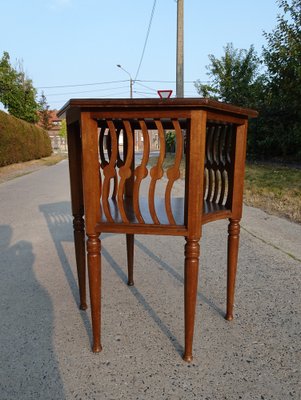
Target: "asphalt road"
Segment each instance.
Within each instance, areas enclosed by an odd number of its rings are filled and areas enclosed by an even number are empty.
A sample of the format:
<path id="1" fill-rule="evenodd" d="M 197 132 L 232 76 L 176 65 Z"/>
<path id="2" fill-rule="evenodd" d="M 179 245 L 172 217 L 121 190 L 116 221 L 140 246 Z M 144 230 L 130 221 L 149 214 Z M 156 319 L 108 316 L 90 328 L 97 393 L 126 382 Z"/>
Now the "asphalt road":
<path id="1" fill-rule="evenodd" d="M 103 350 L 99 355 L 90 351 L 91 327 L 89 311 L 79 311 L 70 209 L 67 161 L 7 182 L 0 185 L 0 322 L 0 400 L 129 399 L 205 399 L 209 400 L 230 399 L 301 399 L 301 290 L 301 226 L 276 217 L 271 217 L 259 210 L 246 207 L 242 227 L 235 310 L 235 320 L 230 323 L 224 320 L 225 304 L 225 264 L 227 221 L 219 221 L 204 227 L 201 249 L 200 272 L 193 363 L 187 365 L 181 358 L 183 340 L 183 239 L 170 237 L 137 236 L 135 251 L 135 287 L 129 288 L 126 283 L 125 238 L 113 235 L 105 235 L 102 240 L 103 294 L 102 340 Z"/>

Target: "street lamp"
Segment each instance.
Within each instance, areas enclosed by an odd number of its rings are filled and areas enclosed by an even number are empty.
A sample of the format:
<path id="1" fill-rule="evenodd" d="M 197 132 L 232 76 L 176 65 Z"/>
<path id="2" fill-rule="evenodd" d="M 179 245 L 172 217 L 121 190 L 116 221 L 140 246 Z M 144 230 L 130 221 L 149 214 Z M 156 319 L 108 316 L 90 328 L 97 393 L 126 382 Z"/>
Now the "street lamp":
<path id="1" fill-rule="evenodd" d="M 130 73 L 126 70 L 119 64 L 117 64 L 117 67 L 121 69 L 126 73 L 127 73 L 130 79 L 130 98 L 133 98 L 133 84 L 134 82 L 132 78 Z"/>

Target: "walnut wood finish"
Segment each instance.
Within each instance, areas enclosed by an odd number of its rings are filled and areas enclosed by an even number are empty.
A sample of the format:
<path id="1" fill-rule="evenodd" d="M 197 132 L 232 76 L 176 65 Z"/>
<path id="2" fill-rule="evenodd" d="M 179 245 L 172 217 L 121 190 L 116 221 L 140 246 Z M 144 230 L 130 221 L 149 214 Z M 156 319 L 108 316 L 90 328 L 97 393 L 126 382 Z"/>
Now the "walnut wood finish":
<path id="1" fill-rule="evenodd" d="M 69 168 L 70 178 L 70 182 L 72 182 L 71 191 L 73 220 L 74 236 L 76 259 L 80 297 L 80 309 L 85 310 L 87 309 L 86 298 L 86 276 L 85 253 L 85 225 L 83 217 L 84 213 L 84 208 L 81 163 L 81 143 L 79 122 L 68 125 Z"/>
<path id="2" fill-rule="evenodd" d="M 80 293 L 80 308 L 86 309 L 85 288 L 85 257 L 84 234 L 86 228 L 89 281 L 93 334 L 93 352 L 101 351 L 100 328 L 101 322 L 101 245 L 99 234 L 106 232 L 126 234 L 128 269 L 128 285 L 133 285 L 134 235 L 139 234 L 183 236 L 186 240 L 184 269 L 185 339 L 184 360 L 191 362 L 196 302 L 201 234 L 203 224 L 219 219 L 228 218 L 230 222 L 228 232 L 227 283 L 227 303 L 226 320 L 233 320 L 233 309 L 239 238 L 239 223 L 241 218 L 247 126 L 248 118 L 258 114 L 254 111 L 205 99 L 109 99 L 73 99 L 62 108 L 59 115 L 66 115 L 67 123 L 72 209 L 74 220 L 74 234 Z M 166 155 L 165 134 L 167 130 L 175 131 L 176 145 L 173 165 L 166 170 L 164 160 Z M 185 152 L 185 190 L 182 198 L 174 197 L 173 190 L 175 181 L 180 178 L 180 164 Z M 157 132 L 159 152 L 156 164 L 148 167 L 151 132 Z M 136 138 L 143 144 L 140 161 L 135 164 L 135 146 Z M 123 137 L 123 146 L 119 145 Z"/>

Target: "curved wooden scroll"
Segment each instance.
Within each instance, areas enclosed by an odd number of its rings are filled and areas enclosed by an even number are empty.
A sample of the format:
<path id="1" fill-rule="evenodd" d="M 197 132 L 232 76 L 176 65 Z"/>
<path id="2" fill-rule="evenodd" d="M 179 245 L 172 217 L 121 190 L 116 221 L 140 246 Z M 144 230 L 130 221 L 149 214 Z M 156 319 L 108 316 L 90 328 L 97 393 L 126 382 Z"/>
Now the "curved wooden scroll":
<path id="1" fill-rule="evenodd" d="M 121 157 L 120 151 L 119 148 L 119 141 L 120 135 L 123 129 L 119 128 L 117 130 L 117 166 L 118 168 L 122 167 L 125 163 L 125 162 Z M 125 141 L 125 137 L 124 137 L 123 138 L 123 141 Z M 123 137 L 124 136 L 124 133 L 123 131 Z M 124 150 L 123 153 L 124 155 Z"/>
<path id="2" fill-rule="evenodd" d="M 100 130 L 99 139 L 99 147 L 100 163 L 100 167 L 103 169 L 108 163 L 108 162 L 105 157 L 104 152 L 104 140 L 106 128 L 104 127 L 103 126 Z"/>
<path id="3" fill-rule="evenodd" d="M 101 171 L 108 162 L 106 161 L 104 153 L 104 139 L 106 127 L 102 127 L 100 130 L 99 137 L 99 159 L 100 157 L 99 164 L 99 171 L 100 191 L 100 200 L 99 198 L 100 204 L 100 214 L 102 215 L 101 199 L 102 195 L 102 186 L 103 188 L 102 182 L 102 178 Z"/>
<path id="4" fill-rule="evenodd" d="M 126 159 L 122 166 L 119 169 L 120 182 L 119 183 L 117 197 L 118 206 L 123 223 L 128 223 L 129 221 L 126 215 L 124 207 L 124 202 L 123 200 L 125 184 L 126 180 L 131 177 L 131 168 L 133 157 L 133 134 L 130 122 L 125 120 L 123 122 L 127 139 L 127 150 Z"/>
<path id="5" fill-rule="evenodd" d="M 148 163 L 150 147 L 148 130 L 146 124 L 144 120 L 138 120 L 142 131 L 143 137 L 143 155 L 141 163 L 135 170 L 135 176 L 136 178 L 134 183 L 133 192 L 133 206 L 134 212 L 139 223 L 145 223 L 145 222 L 141 214 L 139 203 L 139 195 L 140 185 L 142 180 L 147 177 L 148 171 L 146 167 L 147 163 Z"/>
<path id="6" fill-rule="evenodd" d="M 226 151 L 225 153 L 226 147 L 227 126 L 223 126 L 221 132 L 219 140 L 219 163 L 221 167 L 220 166 L 221 182 L 221 186 L 220 191 L 219 204 L 224 205 L 226 200 L 227 195 L 228 183 L 228 175 L 226 169 L 225 171 L 226 163 Z"/>
<path id="7" fill-rule="evenodd" d="M 173 125 L 176 133 L 176 151 L 174 165 L 167 170 L 167 174 L 168 182 L 166 187 L 165 196 L 165 207 L 167 215 L 168 220 L 170 224 L 176 224 L 175 220 L 173 216 L 171 204 L 171 192 L 173 185 L 176 180 L 180 178 L 180 164 L 182 156 L 183 148 L 183 139 L 180 124 L 178 120 L 172 120 Z"/>
<path id="8" fill-rule="evenodd" d="M 102 196 L 103 210 L 106 217 L 109 222 L 114 222 L 110 211 L 109 204 L 110 185 L 111 179 L 114 179 L 114 191 L 115 193 L 115 186 L 116 172 L 115 168 L 117 159 L 117 148 L 118 144 L 116 130 L 113 121 L 109 120 L 107 122 L 109 129 L 111 144 L 109 154 L 109 161 L 103 169 L 104 179 Z"/>
<path id="9" fill-rule="evenodd" d="M 207 128 L 206 149 L 205 187 L 205 192 L 204 199 L 217 204 L 224 205 L 228 202 L 229 184 L 229 170 L 231 163 L 232 125 L 225 125 L 215 124 L 217 125 L 212 125 Z"/>
<path id="10" fill-rule="evenodd" d="M 152 219 L 155 224 L 161 224 L 157 216 L 155 208 L 155 189 L 157 181 L 163 177 L 164 172 L 163 168 L 163 164 L 165 156 L 165 140 L 164 131 L 161 120 L 154 120 L 158 131 L 159 136 L 160 150 L 157 162 L 157 164 L 151 168 L 150 172 L 151 180 L 149 188 L 149 195 L 148 197 L 150 214 Z"/>
<path id="11" fill-rule="evenodd" d="M 219 155 L 221 132 L 221 127 L 220 125 L 215 127 L 214 131 L 213 146 L 212 151 L 214 178 L 214 186 L 212 196 L 212 202 L 217 203 L 219 202 L 221 185 L 221 174 L 219 169 L 222 167 L 220 161 L 220 153 Z"/>
<path id="12" fill-rule="evenodd" d="M 225 166 L 225 171 L 227 175 L 227 192 L 225 196 L 225 200 L 224 200 L 226 207 L 231 207 L 231 202 L 233 187 L 233 169 L 232 171 L 233 166 L 232 153 L 232 149 L 235 144 L 235 133 L 237 128 L 231 125 L 227 127 L 227 131 L 225 143 L 225 157 L 226 161 Z"/>
<path id="13" fill-rule="evenodd" d="M 214 126 L 211 126 L 207 128 L 206 147 L 206 162 L 208 173 L 206 176 L 207 180 L 206 184 L 207 190 L 207 195 L 206 200 L 212 201 L 212 196 L 214 185 L 214 179 L 212 167 L 213 162 L 212 151 L 213 142 L 214 130 Z"/>

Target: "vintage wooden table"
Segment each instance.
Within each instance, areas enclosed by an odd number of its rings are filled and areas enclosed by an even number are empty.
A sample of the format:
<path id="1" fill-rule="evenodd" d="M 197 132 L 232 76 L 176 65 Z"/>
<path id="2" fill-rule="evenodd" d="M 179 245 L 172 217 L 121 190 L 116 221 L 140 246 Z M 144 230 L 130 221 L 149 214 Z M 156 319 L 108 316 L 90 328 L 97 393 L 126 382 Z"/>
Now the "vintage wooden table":
<path id="1" fill-rule="evenodd" d="M 228 235 L 227 274 L 227 303 L 226 320 L 233 320 L 233 303 L 243 196 L 243 186 L 248 118 L 258 115 L 255 111 L 200 98 L 176 99 L 72 99 L 59 111 L 59 116 L 65 116 L 67 123 L 72 209 L 74 220 L 74 236 L 80 295 L 80 309 L 86 309 L 85 267 L 86 247 L 89 280 L 94 352 L 101 351 L 100 331 L 101 319 L 101 251 L 100 234 L 105 232 L 126 233 L 128 268 L 128 284 L 133 285 L 134 234 L 184 236 L 185 240 L 184 287 L 185 333 L 185 349 L 183 357 L 185 361 L 191 361 L 198 279 L 198 272 L 200 248 L 199 244 L 203 224 L 220 219 L 229 218 Z M 175 136 L 175 151 L 172 165 L 165 168 L 166 146 L 165 134 L 169 131 Z M 180 167 L 182 158 L 185 165 L 185 182 L 182 197 L 175 197 L 173 189 L 175 181 L 180 179 Z M 151 142 L 155 137 L 158 142 L 158 150 L 155 164 L 150 167 L 148 161 L 150 156 Z M 139 138 L 141 155 L 135 166 L 135 151 L 137 147 L 137 138 Z M 85 233 L 87 237 L 87 246 L 85 246 Z"/>

